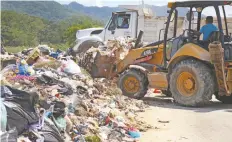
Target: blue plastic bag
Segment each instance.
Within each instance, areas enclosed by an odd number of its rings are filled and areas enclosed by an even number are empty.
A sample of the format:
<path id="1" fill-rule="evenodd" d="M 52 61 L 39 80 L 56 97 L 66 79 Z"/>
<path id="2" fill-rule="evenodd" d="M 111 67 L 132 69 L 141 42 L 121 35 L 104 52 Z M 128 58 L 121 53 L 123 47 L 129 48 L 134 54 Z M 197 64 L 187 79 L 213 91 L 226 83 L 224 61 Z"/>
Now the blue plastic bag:
<path id="1" fill-rule="evenodd" d="M 59 54 L 60 53 L 54 52 L 53 52 L 49 55 L 52 57 L 56 59 L 58 58 Z"/>
<path id="2" fill-rule="evenodd" d="M 128 131 L 129 135 L 133 138 L 140 138 L 140 136 L 141 136 L 139 132 L 135 131 Z"/>
<path id="3" fill-rule="evenodd" d="M 29 76 L 30 75 L 28 71 L 28 67 L 29 66 L 20 64 L 19 66 L 18 64 L 18 70 L 19 70 L 18 74 L 20 75 L 24 75 Z"/>

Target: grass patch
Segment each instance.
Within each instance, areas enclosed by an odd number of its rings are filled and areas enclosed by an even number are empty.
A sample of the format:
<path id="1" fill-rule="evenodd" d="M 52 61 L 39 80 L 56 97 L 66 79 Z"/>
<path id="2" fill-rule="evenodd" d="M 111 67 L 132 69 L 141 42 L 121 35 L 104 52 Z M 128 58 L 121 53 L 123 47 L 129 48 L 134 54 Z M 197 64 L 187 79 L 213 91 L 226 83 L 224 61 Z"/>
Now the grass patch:
<path id="1" fill-rule="evenodd" d="M 28 47 L 19 46 L 17 47 L 11 47 L 7 46 L 9 47 L 4 47 L 7 52 L 12 53 L 16 53 L 22 51 L 24 49 L 30 48 Z"/>
<path id="2" fill-rule="evenodd" d="M 7 52 L 12 53 L 16 53 L 20 52 L 25 49 L 32 48 L 34 47 L 25 46 L 19 46 L 15 47 L 7 46 L 8 47 L 4 47 Z M 70 47 L 66 44 L 48 44 L 48 46 L 55 49 L 55 50 L 59 49 L 63 51 L 65 51 Z M 33 46 L 35 47 L 37 46 Z"/>

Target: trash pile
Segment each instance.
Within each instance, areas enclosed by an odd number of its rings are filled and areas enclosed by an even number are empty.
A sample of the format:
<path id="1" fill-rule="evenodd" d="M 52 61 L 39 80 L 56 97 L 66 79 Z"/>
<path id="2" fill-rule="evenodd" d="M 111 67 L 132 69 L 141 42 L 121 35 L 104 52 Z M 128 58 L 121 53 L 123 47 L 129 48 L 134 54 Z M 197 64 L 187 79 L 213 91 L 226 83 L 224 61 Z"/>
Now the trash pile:
<path id="1" fill-rule="evenodd" d="M 105 43 L 105 45 L 101 45 L 97 48 L 95 48 L 93 47 L 88 50 L 87 51 L 84 55 L 80 56 L 79 61 L 79 65 L 84 68 L 89 72 L 92 77 L 97 78 L 102 77 L 106 78 L 110 78 L 112 75 L 108 74 L 112 72 L 113 65 L 116 64 L 117 64 L 125 58 L 126 58 L 127 55 L 130 49 L 132 49 L 135 45 L 135 39 L 120 37 L 119 37 L 114 40 L 110 40 Z"/>
<path id="2" fill-rule="evenodd" d="M 118 60 L 123 60 L 128 53 L 129 49 L 132 49 L 135 45 L 135 39 L 120 37 L 119 37 L 114 40 L 109 40 L 104 44 L 106 45 L 100 45 L 99 48 L 91 48 L 86 52 L 89 53 L 94 52 L 98 52 L 102 55 L 106 55 L 110 57 L 114 57 Z"/>
<path id="3" fill-rule="evenodd" d="M 17 63 L 8 65 L 1 70 L 1 98 L 0 102 L 1 110 L 1 132 L 0 130 L 1 141 L 34 142 L 60 142 L 64 141 L 85 142 L 112 142 L 133 141 L 138 140 L 141 135 L 140 133 L 151 128 L 151 127 L 138 119 L 136 113 L 143 111 L 147 106 L 142 101 L 129 98 L 123 96 L 120 89 L 115 85 L 116 80 L 98 79 L 93 79 L 82 69 L 75 62 L 72 57 L 66 56 L 64 52 L 60 51 L 55 52 L 47 46 L 42 45 L 32 49 L 28 49 L 14 55 Z"/>

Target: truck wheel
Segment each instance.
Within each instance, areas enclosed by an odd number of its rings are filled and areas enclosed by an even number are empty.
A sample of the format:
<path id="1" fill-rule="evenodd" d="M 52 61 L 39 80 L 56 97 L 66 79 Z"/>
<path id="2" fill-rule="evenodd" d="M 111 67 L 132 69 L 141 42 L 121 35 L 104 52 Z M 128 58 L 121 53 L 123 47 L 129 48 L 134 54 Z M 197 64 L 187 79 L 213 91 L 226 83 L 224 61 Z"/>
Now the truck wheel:
<path id="1" fill-rule="evenodd" d="M 131 98 L 139 99 L 143 98 L 146 94 L 148 89 L 148 80 L 145 74 L 142 72 L 138 70 L 132 69 L 130 69 L 125 71 L 120 75 L 118 83 L 118 87 L 122 90 L 123 95 L 127 96 Z"/>
<path id="2" fill-rule="evenodd" d="M 220 96 L 216 95 L 216 98 L 223 103 L 228 104 L 232 104 L 232 94 L 229 96 Z"/>
<path id="3" fill-rule="evenodd" d="M 172 71 L 170 78 L 170 89 L 172 93 L 172 95 L 175 101 L 181 105 L 188 106 L 202 106 L 206 104 L 211 100 L 213 92 L 214 93 L 215 92 L 216 84 L 215 78 L 209 67 L 208 67 L 203 63 L 199 61 L 192 59 L 188 59 L 190 60 L 184 60 L 177 64 Z"/>
<path id="4" fill-rule="evenodd" d="M 80 53 L 84 53 L 89 49 L 92 47 L 97 48 L 98 48 L 99 45 L 104 44 L 98 41 L 88 40 L 90 41 L 86 41 L 81 44 L 80 45 L 78 48 L 77 54 L 78 53 L 79 55 Z"/>

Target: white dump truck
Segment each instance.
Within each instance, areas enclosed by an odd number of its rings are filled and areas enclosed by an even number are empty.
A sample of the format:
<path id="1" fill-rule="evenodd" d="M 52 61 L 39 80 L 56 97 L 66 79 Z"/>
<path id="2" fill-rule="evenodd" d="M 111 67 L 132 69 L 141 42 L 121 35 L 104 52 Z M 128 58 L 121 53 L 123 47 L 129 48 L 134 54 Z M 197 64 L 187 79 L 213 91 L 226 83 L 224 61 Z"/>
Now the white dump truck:
<path id="1" fill-rule="evenodd" d="M 142 6 L 128 5 L 120 6 L 120 7 L 126 9 L 125 11 L 115 12 L 112 13 L 112 16 L 104 28 L 92 28 L 80 30 L 77 31 L 76 36 L 76 44 L 73 48 L 73 52 L 79 53 L 87 51 L 89 48 L 94 47 L 98 47 L 98 46 L 106 41 L 114 39 L 118 37 L 122 37 L 135 38 L 138 36 L 140 31 L 143 31 L 143 36 L 141 40 L 141 42 L 145 43 L 154 42 L 162 39 L 163 37 L 163 33 L 161 29 L 164 29 L 165 25 L 166 17 L 159 17 L 155 16 L 150 8 L 145 8 Z M 170 35 L 174 33 L 170 32 L 169 32 Z M 186 21 L 183 18 L 182 21 Z M 189 24 L 185 24 L 183 25 L 187 25 Z"/>

